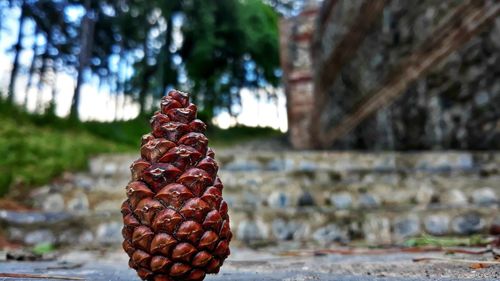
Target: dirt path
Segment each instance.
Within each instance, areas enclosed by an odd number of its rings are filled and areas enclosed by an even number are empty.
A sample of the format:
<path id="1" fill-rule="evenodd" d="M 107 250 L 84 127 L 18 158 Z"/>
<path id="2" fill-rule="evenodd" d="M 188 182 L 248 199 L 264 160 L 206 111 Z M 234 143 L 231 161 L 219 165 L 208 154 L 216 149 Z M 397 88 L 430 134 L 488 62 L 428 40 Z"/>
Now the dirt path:
<path id="1" fill-rule="evenodd" d="M 442 253 L 419 254 L 415 253 L 395 253 L 380 255 L 354 255 L 350 256 L 334 255 L 315 257 L 286 257 L 274 255 L 269 252 L 255 251 L 243 249 L 233 249 L 234 253 L 224 265 L 220 274 L 216 276 L 210 275 L 206 280 L 221 281 L 232 280 L 255 281 L 276 280 L 292 281 L 307 280 L 331 280 L 362 281 L 403 280 L 412 281 L 435 280 L 450 281 L 500 280 L 500 265 L 494 265 L 481 269 L 471 269 L 470 264 L 454 262 L 440 262 L 414 263 L 412 259 L 423 256 L 428 257 L 444 258 Z M 55 261 L 45 262 L 0 262 L 0 272 L 42 274 L 78 277 L 93 281 L 108 280 L 138 280 L 134 272 L 127 267 L 127 257 L 119 249 L 101 253 L 84 251 L 74 252 L 63 255 Z M 31 279 L 19 279 L 0 278 L 0 280 L 33 280 Z M 474 259 L 486 259 L 486 256 L 475 256 Z M 451 258 L 465 258 L 458 255 Z"/>

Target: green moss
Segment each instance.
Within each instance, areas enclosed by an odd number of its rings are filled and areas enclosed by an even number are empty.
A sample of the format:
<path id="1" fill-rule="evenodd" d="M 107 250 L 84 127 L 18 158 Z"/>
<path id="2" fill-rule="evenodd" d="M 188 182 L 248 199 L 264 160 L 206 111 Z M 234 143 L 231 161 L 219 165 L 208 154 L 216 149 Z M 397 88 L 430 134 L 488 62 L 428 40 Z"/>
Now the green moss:
<path id="1" fill-rule="evenodd" d="M 49 243 L 41 243 L 36 245 L 32 248 L 32 252 L 38 255 L 41 255 L 50 253 L 56 250 L 53 244 Z"/>
<path id="2" fill-rule="evenodd" d="M 405 246 L 412 247 L 434 246 L 441 247 L 452 247 L 467 246 L 465 247 L 483 246 L 489 244 L 490 240 L 486 237 L 481 235 L 473 235 L 469 237 L 437 237 L 429 235 L 422 235 L 424 236 L 412 238 L 405 241 Z"/>

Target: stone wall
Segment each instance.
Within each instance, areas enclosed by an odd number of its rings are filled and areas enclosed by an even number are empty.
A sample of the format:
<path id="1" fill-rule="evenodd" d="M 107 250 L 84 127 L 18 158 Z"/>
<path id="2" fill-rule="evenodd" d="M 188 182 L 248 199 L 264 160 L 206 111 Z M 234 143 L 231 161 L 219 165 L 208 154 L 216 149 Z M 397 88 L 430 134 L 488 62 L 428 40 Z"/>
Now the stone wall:
<path id="1" fill-rule="evenodd" d="M 336 143 L 336 148 L 379 149 L 500 149 L 500 16 L 497 19 L 482 32 L 438 65 L 434 66 L 431 72 L 416 81 L 389 107 L 378 111 L 373 117 L 366 120 L 347 136 Z M 351 61 L 342 66 L 340 75 L 330 83 L 328 109 L 323 116 L 329 126 L 334 126 L 350 113 L 369 95 L 384 84 L 400 61 L 417 49 L 428 40 L 432 32 L 452 9 L 464 1 L 446 1 L 434 0 L 416 1 L 388 0 L 381 16 L 375 23 Z M 334 50 L 341 39 L 348 31 L 365 0 L 341 0 L 335 2 L 334 9 L 322 32 L 319 48 L 314 53 L 312 59 L 313 65 L 321 65 L 322 61 Z M 294 123 L 294 103 L 290 107 L 290 128 L 299 128 L 290 133 L 291 142 L 298 148 L 300 136 L 308 135 L 308 128 Z M 301 89 L 300 94 L 287 88 L 288 94 L 292 100 L 296 96 L 310 96 L 313 87 Z M 295 20 L 294 30 L 301 30 L 302 21 Z M 323 5 L 324 10 L 333 0 L 326 0 Z M 326 12 L 320 9 L 319 14 Z M 304 51 L 300 54 L 310 54 Z M 321 32 L 316 28 L 315 33 Z"/>
<path id="2" fill-rule="evenodd" d="M 220 175 L 225 185 L 224 198 L 228 202 L 235 242 L 256 245 L 318 246 L 362 240 L 372 245 L 402 243 L 408 238 L 426 233 L 434 235 L 467 235 L 479 233 L 487 234 L 494 225 L 500 226 L 499 206 L 500 186 L 500 154 L 456 152 L 438 153 L 276 152 L 247 152 L 221 151 L 216 154 L 221 166 Z M 118 156 L 103 156 L 93 159 L 88 173 L 67 174 L 63 179 L 38 189 L 31 194 L 32 201 L 39 210 L 26 213 L 0 210 L 0 231 L 11 240 L 32 244 L 46 242 L 81 247 L 117 246 L 122 242 L 120 206 L 125 197 L 124 187 L 130 177 L 128 166 L 136 157 L 131 155 Z"/>
<path id="3" fill-rule="evenodd" d="M 498 185 L 500 156 L 493 154 L 449 153 L 372 153 L 298 152 L 294 153 L 259 153 L 219 156 L 225 165 L 220 175 L 226 181 L 225 196 L 230 205 L 237 239 L 244 241 L 260 240 L 277 242 L 286 241 L 324 245 L 335 242 L 346 242 L 361 239 L 370 244 L 383 244 L 402 243 L 405 239 L 425 233 L 435 235 L 467 235 L 475 233 L 487 233 L 491 225 L 500 223 L 498 213 L 500 189 Z"/>

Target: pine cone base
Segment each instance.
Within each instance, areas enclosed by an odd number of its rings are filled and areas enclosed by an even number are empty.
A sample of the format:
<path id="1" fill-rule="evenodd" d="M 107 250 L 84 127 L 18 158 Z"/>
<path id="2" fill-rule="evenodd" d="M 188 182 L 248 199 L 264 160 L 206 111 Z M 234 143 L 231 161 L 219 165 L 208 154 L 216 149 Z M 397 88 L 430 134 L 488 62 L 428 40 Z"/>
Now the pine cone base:
<path id="1" fill-rule="evenodd" d="M 136 270 L 141 279 L 159 281 L 188 280 L 192 281 L 203 280 L 206 274 L 218 273 L 221 266 L 230 253 L 229 246 L 232 234 L 230 229 L 227 204 L 222 197 L 223 184 L 217 175 L 218 168 L 213 150 L 208 147 L 208 140 L 205 135 L 206 125 L 196 117 L 197 107 L 189 102 L 188 95 L 174 89 L 161 99 L 161 110 L 155 113 L 151 120 L 152 132 L 143 136 L 140 152 L 142 157 L 131 164 L 132 179 L 126 187 L 127 199 L 123 202 L 121 210 L 124 224 L 122 231 L 124 239 L 122 246 L 129 257 L 129 266 Z"/>

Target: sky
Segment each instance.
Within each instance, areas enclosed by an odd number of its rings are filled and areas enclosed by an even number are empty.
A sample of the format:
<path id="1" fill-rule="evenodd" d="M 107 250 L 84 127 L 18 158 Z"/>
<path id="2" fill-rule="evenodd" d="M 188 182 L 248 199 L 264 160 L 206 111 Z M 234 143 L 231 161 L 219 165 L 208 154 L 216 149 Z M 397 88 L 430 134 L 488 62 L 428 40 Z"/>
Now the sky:
<path id="1" fill-rule="evenodd" d="M 242 105 L 237 116 L 232 118 L 227 112 L 222 112 L 215 117 L 214 123 L 223 128 L 227 128 L 238 123 L 249 126 L 265 126 L 274 128 L 285 132 L 287 128 L 286 100 L 282 88 L 275 89 L 277 98 L 273 101 L 267 98 L 264 89 L 256 90 L 242 89 L 240 93 Z M 98 91 L 98 79 L 93 77 L 83 86 L 80 105 L 80 116 L 82 120 L 112 121 L 117 117 L 122 120 L 132 119 L 137 116 L 139 109 L 138 105 L 129 97 L 124 98 L 121 94 L 118 102 L 106 87 Z M 23 51 L 20 57 L 21 68 L 16 85 L 16 102 L 22 104 L 28 93 L 28 110 L 33 111 L 39 110 L 40 102 L 46 106 L 52 97 L 51 89 L 47 87 L 40 89 L 41 99 L 37 100 L 39 90 L 36 86 L 38 81 L 36 76 L 34 86 L 26 91 L 27 73 L 33 54 L 31 47 L 35 39 L 33 35 L 33 24 L 28 21 L 25 25 L 25 38 L 23 42 Z M 6 93 L 13 59 L 13 52 L 9 52 L 17 39 L 17 35 L 19 26 L 18 19 L 20 12 L 16 7 L 3 15 L 3 28 L 0 35 L 0 91 Z M 72 95 L 76 82 L 74 76 L 64 72 L 59 72 L 55 76 L 58 93 L 56 97 L 57 102 L 56 115 L 63 117 L 69 114 Z"/>

